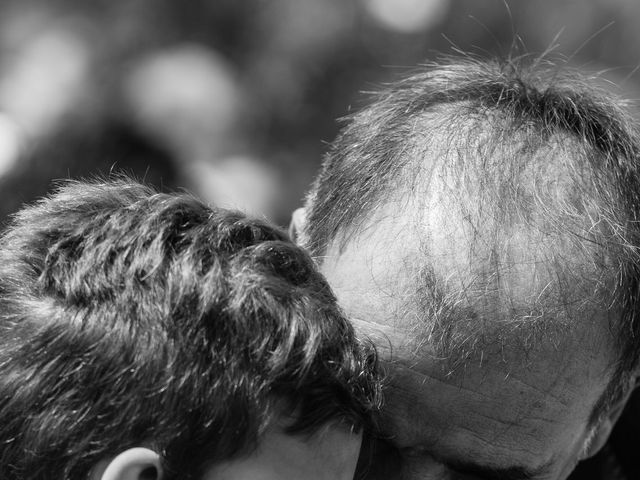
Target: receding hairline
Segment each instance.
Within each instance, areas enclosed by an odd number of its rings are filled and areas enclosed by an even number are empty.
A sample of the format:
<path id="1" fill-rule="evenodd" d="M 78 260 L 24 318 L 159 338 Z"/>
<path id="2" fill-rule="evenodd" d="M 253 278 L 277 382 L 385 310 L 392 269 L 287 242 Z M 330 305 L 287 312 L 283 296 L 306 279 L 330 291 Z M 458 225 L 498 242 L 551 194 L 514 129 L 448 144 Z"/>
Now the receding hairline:
<path id="1" fill-rule="evenodd" d="M 457 185 L 442 185 L 447 180 L 457 181 L 457 174 L 466 174 L 472 184 L 487 176 L 484 164 L 465 165 L 465 160 L 475 163 L 479 146 L 483 141 L 480 135 L 452 147 L 450 139 L 463 131 L 477 131 L 480 118 L 458 120 L 455 134 L 436 127 L 437 142 L 406 149 L 410 159 L 392 182 L 395 187 L 359 222 L 340 231 L 329 245 L 328 252 L 338 257 L 351 243 L 378 239 L 374 232 L 377 223 L 393 216 L 392 211 L 396 209 L 394 224 L 403 223 L 405 232 L 419 239 L 420 251 L 416 254 L 414 278 L 416 289 L 411 301 L 422 317 L 442 313 L 443 323 L 438 326 L 447 331 L 455 319 L 459 325 L 466 324 L 462 317 L 484 318 L 501 310 L 500 320 L 507 322 L 526 319 L 532 324 L 546 315 L 559 317 L 566 314 L 567 304 L 561 304 L 560 295 L 571 296 L 570 292 L 561 292 L 546 286 L 554 277 L 571 273 L 553 270 L 552 260 L 578 268 L 586 262 L 591 268 L 576 270 L 589 278 L 578 286 L 603 294 L 598 300 L 605 304 L 604 284 L 613 280 L 599 276 L 601 263 L 596 237 L 585 247 L 588 225 L 575 225 L 576 232 L 562 230 L 567 224 L 543 224 L 544 216 L 535 211 L 529 215 L 534 217 L 517 225 L 496 221 L 493 217 L 502 206 L 488 205 L 485 212 L 472 212 L 477 218 L 471 219 L 471 209 L 481 209 L 483 202 L 491 202 L 496 198 L 480 199 L 478 192 L 466 192 Z M 517 302 L 509 312 L 504 304 L 489 305 L 491 312 L 478 312 L 477 299 L 487 297 L 487 291 L 498 287 L 480 279 L 473 285 L 452 287 L 451 276 L 460 268 L 469 268 L 453 279 L 498 275 L 506 277 L 522 274 L 527 262 L 537 262 L 534 268 L 549 267 L 548 271 L 539 272 L 538 287 L 530 304 L 515 298 L 505 298 L 510 302 Z M 524 153 L 534 158 L 530 163 L 534 171 L 523 170 L 515 173 L 526 175 L 529 183 L 543 183 L 546 166 L 558 174 L 550 180 L 561 194 L 572 181 L 577 181 L 570 162 L 561 166 L 554 165 L 554 158 L 573 154 L 566 144 L 572 139 L 559 137 Z M 448 105 L 436 115 L 425 116 L 421 120 L 427 124 L 442 123 L 442 116 L 455 111 L 458 105 Z M 458 248 L 466 255 L 436 272 L 432 265 L 455 253 Z M 520 143 L 512 139 L 516 147 L 495 148 L 495 155 L 503 157 L 521 149 Z M 492 242 L 509 251 L 512 258 L 505 260 L 498 258 Z M 434 248 L 433 238 L 443 233 L 448 236 L 438 248 Z M 547 163 L 539 173 L 536 162 L 542 160 Z M 467 155 L 459 149 L 472 149 L 475 153 Z M 523 239 L 531 243 L 523 246 L 517 243 Z M 500 185 L 492 185 L 493 190 L 498 194 Z M 508 216 L 515 217 L 520 212 L 508 212 Z M 539 246 L 540 253 L 527 250 Z M 432 162 L 425 161 L 424 156 L 432 156 Z M 318 257 L 319 264 L 324 264 L 325 258 Z M 407 248 L 404 244 L 397 244 L 397 248 Z M 504 181 L 515 181 L 510 175 Z M 451 226 L 454 230 L 442 232 Z M 501 159 L 494 159 L 500 165 Z"/>
<path id="2" fill-rule="evenodd" d="M 340 222 L 320 250 L 313 251 L 308 232 L 303 232 L 301 242 L 314 253 L 320 265 L 327 250 L 342 252 L 351 239 L 358 237 L 364 228 L 371 228 L 370 222 L 378 210 L 391 203 L 417 204 L 416 208 L 427 209 L 433 201 L 454 200 L 463 208 L 477 207 L 476 202 L 501 201 L 496 197 L 505 193 L 516 197 L 524 194 L 539 195 L 538 187 L 548 195 L 567 195 L 563 201 L 572 202 L 574 210 L 587 209 L 587 205 L 581 205 L 580 193 L 592 193 L 603 185 L 594 184 L 601 181 L 608 182 L 589 162 L 598 162 L 585 158 L 596 156 L 580 139 L 568 132 L 548 132 L 544 137 L 536 132 L 537 126 L 507 118 L 500 109 L 486 108 L 465 100 L 459 102 L 435 105 L 427 111 L 412 119 L 410 128 L 412 135 L 406 139 L 392 172 L 385 177 L 384 182 L 374 187 L 371 196 L 350 222 Z M 307 209 L 313 216 L 316 191 L 308 197 Z M 522 207 L 510 215 L 536 215 Z M 314 229 L 314 218 L 308 218 L 307 229 Z M 507 211 L 509 197 L 499 206 Z M 359 159 L 345 158 L 344 162 L 359 163 Z M 498 191 L 502 187 L 511 187 L 513 192 Z M 572 211 L 573 216 L 585 212 Z M 523 183 L 539 185 L 526 187 Z M 530 197 L 531 202 L 542 199 Z M 549 226 L 557 231 L 559 225 Z M 484 198 L 494 194 L 494 199 Z"/>
<path id="3" fill-rule="evenodd" d="M 329 243 L 361 221 L 388 193 L 386 182 L 395 177 L 403 163 L 404 142 L 416 133 L 413 127 L 416 117 L 435 112 L 443 106 L 471 106 L 470 112 L 487 111 L 510 117 L 513 125 L 526 121 L 537 122 L 541 134 L 563 131 L 606 156 L 627 159 L 634 158 L 638 150 L 636 129 L 628 127 L 633 123 L 623 108 L 625 103 L 599 87 L 602 82 L 565 67 L 557 67 L 542 59 L 536 59 L 529 65 L 519 62 L 446 57 L 441 63 L 431 63 L 417 73 L 400 81 L 377 94 L 370 106 L 352 116 L 323 163 L 323 167 L 307 197 L 308 227 L 301 240 L 314 255 L 322 255 Z M 342 178 L 350 175 L 361 175 L 359 188 L 350 188 L 349 180 Z M 351 164 L 359 165 L 357 171 L 351 170 Z M 375 168 L 370 166 L 371 162 L 377 162 Z M 384 134 L 393 131 L 393 137 Z"/>

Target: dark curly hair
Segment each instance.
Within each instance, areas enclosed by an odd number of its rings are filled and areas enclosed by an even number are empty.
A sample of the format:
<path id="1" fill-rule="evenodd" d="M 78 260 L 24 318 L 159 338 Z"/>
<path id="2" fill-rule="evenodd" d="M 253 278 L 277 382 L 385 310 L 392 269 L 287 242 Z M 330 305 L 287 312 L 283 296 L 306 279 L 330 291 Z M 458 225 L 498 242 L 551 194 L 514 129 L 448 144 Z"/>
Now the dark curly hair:
<path id="1" fill-rule="evenodd" d="M 355 430 L 370 427 L 372 411 L 380 401 L 374 351 L 356 340 L 353 329 L 336 304 L 335 297 L 307 254 L 290 242 L 284 233 L 260 220 L 251 219 L 240 213 L 209 207 L 187 194 L 160 194 L 127 179 L 105 182 L 66 182 L 54 194 L 18 212 L 0 242 L 0 479 L 85 479 L 94 463 L 130 447 L 151 442 L 162 455 L 167 478 L 198 478 L 209 464 L 250 452 L 268 425 L 283 414 L 291 417 L 290 433 L 311 433 L 330 422 Z"/>

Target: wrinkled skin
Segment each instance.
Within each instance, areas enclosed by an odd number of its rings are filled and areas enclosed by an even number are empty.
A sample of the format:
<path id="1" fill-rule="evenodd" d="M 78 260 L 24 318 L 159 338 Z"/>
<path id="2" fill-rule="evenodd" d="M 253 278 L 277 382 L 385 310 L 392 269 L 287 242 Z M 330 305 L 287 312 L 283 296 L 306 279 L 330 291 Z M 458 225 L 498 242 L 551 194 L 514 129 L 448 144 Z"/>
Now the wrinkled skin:
<path id="1" fill-rule="evenodd" d="M 476 366 L 453 376 L 443 375 L 438 363 L 430 359 L 409 365 L 397 351 L 392 362 L 387 363 L 390 381 L 385 393 L 386 401 L 382 428 L 389 441 L 381 449 L 388 449 L 375 458 L 369 478 L 436 479 L 497 479 L 504 478 L 565 479 L 580 458 L 589 432 L 587 425 L 590 412 L 604 386 L 589 366 L 589 359 L 559 372 L 552 360 L 539 359 L 539 370 L 509 370 L 502 365 Z M 400 461 L 395 469 L 384 476 L 376 476 L 376 463 L 387 464 L 389 457 Z M 360 325 L 360 331 L 371 333 L 373 325 Z M 503 474 L 493 476 L 490 469 L 505 470 Z"/>

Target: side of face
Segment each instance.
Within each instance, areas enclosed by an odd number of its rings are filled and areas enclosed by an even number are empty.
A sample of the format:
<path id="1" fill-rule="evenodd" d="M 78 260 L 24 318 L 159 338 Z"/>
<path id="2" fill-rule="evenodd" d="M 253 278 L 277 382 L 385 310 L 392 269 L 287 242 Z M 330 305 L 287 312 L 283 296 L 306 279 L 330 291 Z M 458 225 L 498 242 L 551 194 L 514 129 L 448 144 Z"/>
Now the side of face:
<path id="1" fill-rule="evenodd" d="M 260 442 L 256 450 L 249 455 L 217 464 L 211 467 L 202 480 L 289 480 L 293 479 L 316 480 L 352 480 L 354 475 L 362 438 L 362 433 L 353 433 L 339 426 L 327 426 L 311 436 L 292 435 L 284 432 L 280 427 L 275 426 L 268 430 Z"/>
<path id="2" fill-rule="evenodd" d="M 444 479 L 453 478 L 478 479 L 562 479 L 567 477 L 579 460 L 591 453 L 588 442 L 595 436 L 589 421 L 594 407 L 608 384 L 610 340 L 605 312 L 590 312 L 578 329 L 570 329 L 526 349 L 517 341 L 490 342 L 458 368 L 452 369 L 428 339 L 416 343 L 416 338 L 424 333 L 427 319 L 419 317 L 423 313 L 408 306 L 408 298 L 416 294 L 416 266 L 424 264 L 424 237 L 412 227 L 413 219 L 400 216 L 396 212 L 407 212 L 407 204 L 400 201 L 390 203 L 378 212 L 365 228 L 342 248 L 331 247 L 320 268 L 361 335 L 372 338 L 380 352 L 389 375 L 383 415 L 383 430 L 401 458 L 401 469 L 396 478 Z M 464 281 L 470 273 L 456 268 L 459 249 L 453 247 L 462 239 L 433 235 L 429 239 L 434 273 L 452 284 Z M 515 295 L 531 295 L 535 281 L 543 286 L 547 280 L 540 275 L 531 277 L 514 275 L 509 287 Z M 434 225 L 442 224 L 442 218 L 431 218 Z M 476 321 L 491 321 L 496 319 L 482 318 Z"/>

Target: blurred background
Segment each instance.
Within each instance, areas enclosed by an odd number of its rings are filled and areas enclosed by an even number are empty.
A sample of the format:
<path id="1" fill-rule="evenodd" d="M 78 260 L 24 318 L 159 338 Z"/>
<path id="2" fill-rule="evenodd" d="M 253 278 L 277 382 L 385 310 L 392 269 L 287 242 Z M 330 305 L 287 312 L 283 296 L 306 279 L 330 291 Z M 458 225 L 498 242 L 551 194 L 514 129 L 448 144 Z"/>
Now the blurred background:
<path id="1" fill-rule="evenodd" d="M 23 203 L 44 194 L 55 179 L 87 177 L 124 171 L 168 191 L 182 187 L 221 205 L 239 207 L 264 216 L 284 226 L 292 209 L 299 206 L 328 145 L 340 128 L 339 118 L 360 107 L 367 98 L 361 93 L 396 77 L 419 63 L 459 49 L 482 55 L 507 55 L 510 51 L 539 53 L 548 50 L 582 68 L 599 71 L 619 85 L 619 93 L 632 100 L 639 97 L 640 2 L 633 0 L 290 0 L 127 0 L 0 0 L 0 222 Z"/>

